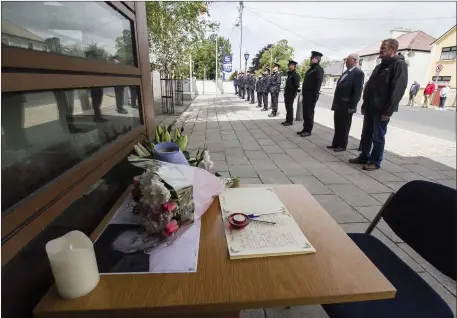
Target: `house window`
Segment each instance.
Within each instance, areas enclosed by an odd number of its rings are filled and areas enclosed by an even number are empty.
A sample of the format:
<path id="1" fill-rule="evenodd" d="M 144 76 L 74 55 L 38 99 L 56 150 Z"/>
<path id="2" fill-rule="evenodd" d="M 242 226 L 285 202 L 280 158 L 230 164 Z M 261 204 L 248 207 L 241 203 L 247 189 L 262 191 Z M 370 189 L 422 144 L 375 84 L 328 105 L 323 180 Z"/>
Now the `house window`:
<path id="1" fill-rule="evenodd" d="M 451 80 L 451 76 L 438 76 L 438 80 L 436 76 L 433 76 L 432 78 L 433 82 L 434 82 L 438 85 L 444 85 L 446 83 L 450 83 Z"/>
<path id="2" fill-rule="evenodd" d="M 442 54 L 441 52 L 440 60 L 455 60 L 456 58 L 456 46 L 452 47 L 448 47 L 442 48 Z"/>

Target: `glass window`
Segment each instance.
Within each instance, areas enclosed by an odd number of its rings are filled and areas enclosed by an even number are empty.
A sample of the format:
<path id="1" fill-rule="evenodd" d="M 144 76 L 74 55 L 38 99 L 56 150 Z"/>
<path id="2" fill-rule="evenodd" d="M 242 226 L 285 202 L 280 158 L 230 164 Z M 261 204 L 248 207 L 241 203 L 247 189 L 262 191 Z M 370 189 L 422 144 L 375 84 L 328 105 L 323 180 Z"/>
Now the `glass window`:
<path id="1" fill-rule="evenodd" d="M 432 81 L 436 83 L 438 85 L 444 85 L 446 83 L 450 83 L 451 80 L 451 76 L 439 76 L 437 80 L 437 78 L 438 77 L 434 76 L 432 77 Z"/>
<path id="2" fill-rule="evenodd" d="M 456 59 L 456 53 L 457 47 L 453 46 L 455 47 L 450 47 L 442 48 L 442 54 L 441 52 L 440 60 L 451 60 Z"/>
<path id="3" fill-rule="evenodd" d="M 2 2 L 2 44 L 10 46 L 33 50 L 57 53 L 65 55 L 95 59 L 113 63 L 121 63 L 131 65 L 135 65 L 133 50 L 131 21 L 106 3 L 102 2 L 69 2 L 65 1 L 57 2 L 9 2 Z"/>
<path id="4" fill-rule="evenodd" d="M 118 86 L 116 87 L 94 87 L 85 89 L 56 90 L 43 92 L 11 93 L 2 93 L 1 121 L 2 127 L 1 144 L 2 156 L 1 160 L 2 172 L 2 212 L 14 204 L 85 159 L 105 145 L 142 124 L 140 116 L 139 86 Z"/>

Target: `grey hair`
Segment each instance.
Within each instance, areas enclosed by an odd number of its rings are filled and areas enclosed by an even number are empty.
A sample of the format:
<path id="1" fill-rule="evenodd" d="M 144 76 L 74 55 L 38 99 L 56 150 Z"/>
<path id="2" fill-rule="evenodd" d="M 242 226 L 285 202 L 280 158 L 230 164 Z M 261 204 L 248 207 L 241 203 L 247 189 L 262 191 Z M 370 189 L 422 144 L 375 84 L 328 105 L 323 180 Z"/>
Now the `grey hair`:
<path id="1" fill-rule="evenodd" d="M 358 61 L 360 58 L 358 54 L 356 53 L 352 53 L 348 56 L 351 57 Z"/>

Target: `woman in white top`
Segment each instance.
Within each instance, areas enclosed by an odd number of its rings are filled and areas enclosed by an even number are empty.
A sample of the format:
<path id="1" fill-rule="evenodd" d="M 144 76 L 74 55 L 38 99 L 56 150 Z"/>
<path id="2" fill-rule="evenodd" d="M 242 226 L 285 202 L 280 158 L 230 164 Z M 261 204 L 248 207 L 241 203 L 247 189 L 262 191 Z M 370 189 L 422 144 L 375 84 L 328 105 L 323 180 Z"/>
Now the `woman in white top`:
<path id="1" fill-rule="evenodd" d="M 440 102 L 439 106 L 440 110 L 444 109 L 445 102 L 450 89 L 449 87 L 449 83 L 445 83 L 445 85 L 440 91 Z"/>

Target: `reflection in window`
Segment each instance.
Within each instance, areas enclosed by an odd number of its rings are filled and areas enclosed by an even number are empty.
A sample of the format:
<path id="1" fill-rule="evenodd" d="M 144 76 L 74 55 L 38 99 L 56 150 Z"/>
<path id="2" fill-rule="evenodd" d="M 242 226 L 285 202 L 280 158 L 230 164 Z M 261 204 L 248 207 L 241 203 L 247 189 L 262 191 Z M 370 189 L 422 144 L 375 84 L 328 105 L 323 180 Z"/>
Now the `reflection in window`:
<path id="1" fill-rule="evenodd" d="M 455 47 L 448 47 L 442 48 L 442 52 L 440 58 L 440 60 L 452 60 L 456 59 L 457 54 L 457 47 L 453 46 Z"/>
<path id="2" fill-rule="evenodd" d="M 79 57 L 91 58 L 108 62 L 135 65 L 133 50 L 131 21 L 104 2 L 10 2 L 2 2 L 2 44 L 26 49 L 50 52 Z"/>
<path id="3" fill-rule="evenodd" d="M 2 156 L 1 160 L 2 172 L 2 212 L 8 208 L 86 158 L 105 145 L 114 140 L 119 136 L 141 125 L 139 97 L 139 87 L 135 86 L 127 87 L 95 87 L 87 89 L 67 90 L 61 90 L 27 93 L 2 93 L 2 129 L 1 142 Z"/>

